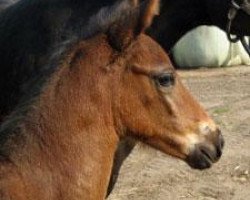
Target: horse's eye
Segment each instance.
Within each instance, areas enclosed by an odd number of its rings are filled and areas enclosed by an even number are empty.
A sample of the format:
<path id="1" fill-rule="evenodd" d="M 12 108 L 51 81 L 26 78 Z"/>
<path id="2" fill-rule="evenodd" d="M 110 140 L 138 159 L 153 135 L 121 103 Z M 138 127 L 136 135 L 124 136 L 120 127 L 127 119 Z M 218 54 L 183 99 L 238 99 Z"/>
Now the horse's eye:
<path id="1" fill-rule="evenodd" d="M 173 74 L 171 73 L 167 73 L 163 74 L 160 75 L 156 76 L 155 75 L 155 80 L 159 86 L 165 87 L 169 87 L 173 85 L 174 85 L 175 81 L 175 78 Z"/>

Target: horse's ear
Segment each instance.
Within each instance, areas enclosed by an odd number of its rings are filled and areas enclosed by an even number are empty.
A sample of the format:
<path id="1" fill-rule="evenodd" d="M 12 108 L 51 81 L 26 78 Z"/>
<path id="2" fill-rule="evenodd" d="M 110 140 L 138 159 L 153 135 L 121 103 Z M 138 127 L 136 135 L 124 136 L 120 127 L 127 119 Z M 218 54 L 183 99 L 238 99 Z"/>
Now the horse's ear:
<path id="1" fill-rule="evenodd" d="M 156 15 L 159 15 L 160 11 L 160 0 L 146 0 L 140 7 L 140 12 L 138 24 L 137 29 L 137 34 L 139 34 L 143 32 L 148 28 L 151 26 L 153 20 Z"/>
<path id="2" fill-rule="evenodd" d="M 148 0 L 142 1 L 139 4 L 140 0 L 127 0 L 127 4 L 128 2 L 130 4 L 130 8 L 124 13 L 120 13 L 121 18 L 114 24 L 110 27 L 108 34 L 111 45 L 118 50 L 121 51 L 131 43 L 134 39 L 148 28 L 151 24 L 153 20 L 154 16 L 159 14 L 160 6 L 160 0 Z"/>

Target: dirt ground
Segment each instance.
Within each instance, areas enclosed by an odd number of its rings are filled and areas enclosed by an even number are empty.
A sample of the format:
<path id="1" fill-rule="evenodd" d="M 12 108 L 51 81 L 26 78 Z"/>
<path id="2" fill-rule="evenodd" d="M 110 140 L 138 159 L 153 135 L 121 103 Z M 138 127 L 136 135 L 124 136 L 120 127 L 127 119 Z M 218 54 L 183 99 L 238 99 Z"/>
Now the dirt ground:
<path id="1" fill-rule="evenodd" d="M 118 181 L 114 190 L 108 200 L 206 200 L 212 200 L 216 199 L 223 200 L 250 200 L 250 67 L 245 67 L 241 66 L 239 67 L 207 70 L 207 69 L 180 72 L 184 82 L 190 89 L 193 94 L 204 106 L 215 120 L 220 126 L 226 141 L 226 145 L 222 159 L 209 170 L 201 171 L 192 170 L 189 166 L 182 161 L 175 159 L 143 145 L 138 145 L 123 165 Z"/>

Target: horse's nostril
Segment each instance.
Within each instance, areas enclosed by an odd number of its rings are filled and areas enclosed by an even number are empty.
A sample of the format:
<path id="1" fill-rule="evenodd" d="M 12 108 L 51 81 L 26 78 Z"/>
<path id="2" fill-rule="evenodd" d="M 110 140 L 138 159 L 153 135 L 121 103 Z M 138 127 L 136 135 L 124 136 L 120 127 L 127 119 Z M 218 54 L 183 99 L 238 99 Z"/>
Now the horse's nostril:
<path id="1" fill-rule="evenodd" d="M 222 155 L 222 150 L 224 147 L 225 142 L 220 130 L 218 130 L 218 139 L 216 147 L 216 158 L 217 156 L 216 160 L 220 160 L 219 159 Z"/>
<path id="2" fill-rule="evenodd" d="M 221 148 L 217 148 L 217 154 L 216 155 L 218 160 L 222 155 L 222 149 Z"/>
<path id="3" fill-rule="evenodd" d="M 225 141 L 222 135 L 219 137 L 221 137 L 220 141 L 221 145 L 221 149 L 223 149 L 225 145 Z"/>
<path id="4" fill-rule="evenodd" d="M 225 142 L 220 130 L 219 129 L 218 140 L 218 148 L 222 150 L 224 148 Z"/>

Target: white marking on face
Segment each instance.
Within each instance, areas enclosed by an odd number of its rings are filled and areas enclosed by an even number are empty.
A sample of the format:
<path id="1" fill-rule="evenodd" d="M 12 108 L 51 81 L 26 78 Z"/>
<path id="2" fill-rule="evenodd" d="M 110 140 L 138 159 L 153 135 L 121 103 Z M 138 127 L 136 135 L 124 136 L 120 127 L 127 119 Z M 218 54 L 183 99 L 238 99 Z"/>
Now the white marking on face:
<path id="1" fill-rule="evenodd" d="M 213 133 L 217 128 L 214 122 L 211 120 L 212 121 L 208 121 L 199 123 L 199 126 L 198 133 L 193 132 L 193 133 L 191 132 L 187 134 L 186 135 L 185 139 L 186 147 L 186 153 L 188 153 L 193 150 L 194 150 L 196 145 L 204 142 L 206 137 L 205 136 Z"/>
<path id="2" fill-rule="evenodd" d="M 177 114 L 178 110 L 178 109 L 175 103 L 172 99 L 172 98 L 167 95 L 164 95 L 164 97 L 166 101 L 167 103 L 168 101 L 168 105 L 169 104 L 172 111 L 176 114 Z"/>
<path id="3" fill-rule="evenodd" d="M 199 125 L 199 130 L 202 135 L 208 135 L 213 132 L 216 131 L 217 128 L 214 122 L 211 120 L 212 121 L 205 122 L 201 122 Z"/>

